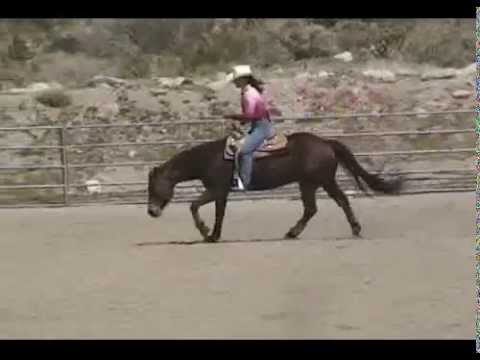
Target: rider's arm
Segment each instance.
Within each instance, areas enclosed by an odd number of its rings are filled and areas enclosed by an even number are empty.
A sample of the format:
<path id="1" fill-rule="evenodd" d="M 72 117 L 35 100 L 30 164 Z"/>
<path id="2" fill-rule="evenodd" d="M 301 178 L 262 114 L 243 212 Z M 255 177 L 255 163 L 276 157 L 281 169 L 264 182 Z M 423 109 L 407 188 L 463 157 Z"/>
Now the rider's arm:
<path id="1" fill-rule="evenodd" d="M 241 121 L 249 121 L 261 118 L 265 116 L 266 111 L 266 107 L 263 98 L 255 91 L 249 90 L 251 91 L 245 91 L 242 95 L 242 103 L 241 101 L 242 109 L 242 114 L 229 115 L 225 118 Z"/>

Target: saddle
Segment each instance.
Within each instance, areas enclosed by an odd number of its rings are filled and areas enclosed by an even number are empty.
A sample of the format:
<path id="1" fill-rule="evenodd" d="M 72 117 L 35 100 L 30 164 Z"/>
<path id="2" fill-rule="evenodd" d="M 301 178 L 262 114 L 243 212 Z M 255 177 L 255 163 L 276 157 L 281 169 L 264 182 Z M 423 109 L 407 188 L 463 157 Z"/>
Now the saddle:
<path id="1" fill-rule="evenodd" d="M 262 145 L 254 152 L 254 159 L 267 157 L 281 153 L 287 152 L 287 146 L 288 142 L 287 138 L 284 134 L 280 133 L 276 133 L 272 138 L 266 139 Z M 224 153 L 224 158 L 227 160 L 235 160 L 236 153 L 240 150 L 245 140 L 245 136 L 239 137 L 238 134 L 231 134 L 227 139 L 225 148 Z"/>

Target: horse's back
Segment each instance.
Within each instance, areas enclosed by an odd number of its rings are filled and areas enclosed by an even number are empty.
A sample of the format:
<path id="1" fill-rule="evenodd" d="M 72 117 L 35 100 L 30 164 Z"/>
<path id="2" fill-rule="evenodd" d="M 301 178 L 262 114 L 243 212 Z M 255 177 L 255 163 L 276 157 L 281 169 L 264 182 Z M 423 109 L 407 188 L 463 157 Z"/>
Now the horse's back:
<path id="1" fill-rule="evenodd" d="M 308 132 L 296 132 L 291 134 L 287 135 L 288 144 L 290 144 L 293 146 L 303 145 L 308 146 L 313 146 L 317 148 L 327 148 L 325 147 L 331 148 L 330 144 L 328 139 L 322 137 L 312 133 Z"/>
<path id="2" fill-rule="evenodd" d="M 314 164 L 318 164 L 319 162 L 336 163 L 335 159 L 336 159 L 334 150 L 331 145 L 329 140 L 312 133 L 306 132 L 297 132 L 287 135 L 289 151 L 297 155 L 299 161 L 306 161 L 310 167 Z"/>

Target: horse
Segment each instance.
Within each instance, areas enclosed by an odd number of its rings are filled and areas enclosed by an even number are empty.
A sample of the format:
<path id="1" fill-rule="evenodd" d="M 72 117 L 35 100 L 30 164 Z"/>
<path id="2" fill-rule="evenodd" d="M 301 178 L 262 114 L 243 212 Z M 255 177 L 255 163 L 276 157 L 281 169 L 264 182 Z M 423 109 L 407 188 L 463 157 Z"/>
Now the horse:
<path id="1" fill-rule="evenodd" d="M 324 138 L 308 132 L 297 132 L 284 136 L 285 145 L 267 154 L 257 152 L 253 167 L 251 184 L 248 190 L 262 191 L 276 188 L 293 183 L 298 183 L 303 205 L 303 214 L 294 226 L 289 229 L 285 236 L 286 240 L 297 238 L 317 212 L 316 191 L 321 186 L 343 211 L 350 226 L 354 237 L 360 237 L 361 226 L 354 213 L 347 197 L 337 183 L 335 177 L 339 162 L 352 176 L 361 191 L 367 192 L 366 187 L 362 184 L 361 179 L 375 192 L 390 194 L 398 193 L 402 185 L 402 179 L 398 178 L 388 181 L 377 175 L 367 172 L 359 163 L 349 148 L 338 140 Z M 221 139 L 209 141 L 180 152 L 161 165 L 150 169 L 148 176 L 148 198 L 147 213 L 154 218 L 158 218 L 173 197 L 176 184 L 187 181 L 200 180 L 206 190 L 190 204 L 190 210 L 196 227 L 206 242 L 217 242 L 221 237 L 224 216 L 235 169 L 235 161 L 228 161 L 225 156 L 230 138 L 226 137 Z M 215 220 L 212 233 L 199 215 L 199 207 L 215 201 Z"/>

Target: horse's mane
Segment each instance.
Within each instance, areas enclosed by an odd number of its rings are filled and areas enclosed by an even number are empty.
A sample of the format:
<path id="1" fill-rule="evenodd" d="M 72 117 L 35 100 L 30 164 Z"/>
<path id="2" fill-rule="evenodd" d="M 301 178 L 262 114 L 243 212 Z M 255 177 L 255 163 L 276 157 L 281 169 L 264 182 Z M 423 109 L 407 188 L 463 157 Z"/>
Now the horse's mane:
<path id="1" fill-rule="evenodd" d="M 203 150 L 210 148 L 214 148 L 217 146 L 224 146 L 226 141 L 226 137 L 222 137 L 224 138 L 214 140 L 199 144 L 189 148 L 180 151 L 174 155 L 169 159 L 162 164 L 153 167 L 151 171 L 151 175 L 155 176 L 159 173 L 164 171 L 179 163 L 183 162 L 193 154 L 198 153 Z"/>

